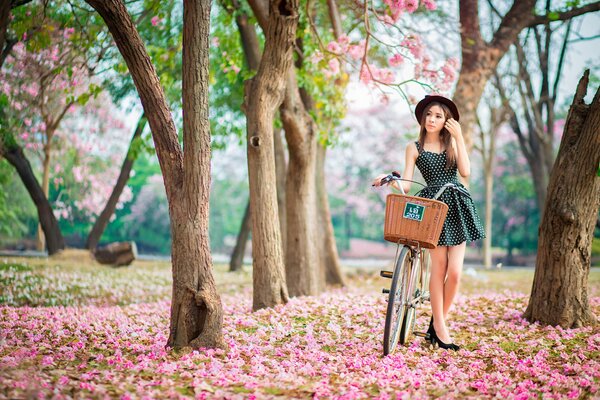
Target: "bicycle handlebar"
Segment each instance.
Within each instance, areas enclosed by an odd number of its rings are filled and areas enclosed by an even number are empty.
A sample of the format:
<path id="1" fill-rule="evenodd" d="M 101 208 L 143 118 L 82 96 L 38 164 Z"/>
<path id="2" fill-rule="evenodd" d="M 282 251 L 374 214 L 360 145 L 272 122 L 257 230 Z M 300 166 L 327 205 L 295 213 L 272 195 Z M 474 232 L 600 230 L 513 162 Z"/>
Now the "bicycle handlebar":
<path id="1" fill-rule="evenodd" d="M 420 182 L 402 178 L 400 174 L 396 171 L 393 171 L 392 173 L 381 179 L 380 184 L 381 185 L 387 184 L 393 181 L 404 181 L 414 183 L 420 185 L 424 188 L 428 187 Z M 456 184 L 449 182 L 440 187 L 440 188 L 433 198 L 437 200 L 445 190 L 449 188 L 452 189 L 461 189 Z M 404 190 L 401 185 L 401 193 L 405 194 Z"/>
<path id="2" fill-rule="evenodd" d="M 390 183 L 392 181 L 404 181 L 408 182 L 415 183 L 422 186 L 422 187 L 426 187 L 426 185 L 425 185 L 420 182 L 403 178 L 401 176 L 398 172 L 394 171 L 392 173 L 381 179 L 380 184 L 383 185 Z"/>

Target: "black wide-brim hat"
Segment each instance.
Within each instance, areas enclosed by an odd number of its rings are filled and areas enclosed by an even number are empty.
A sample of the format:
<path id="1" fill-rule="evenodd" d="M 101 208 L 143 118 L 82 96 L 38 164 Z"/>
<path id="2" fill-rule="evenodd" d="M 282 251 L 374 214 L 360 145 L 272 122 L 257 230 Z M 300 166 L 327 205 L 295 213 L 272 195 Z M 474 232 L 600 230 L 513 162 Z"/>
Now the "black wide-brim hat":
<path id="1" fill-rule="evenodd" d="M 447 106 L 453 114 L 453 118 L 458 121 L 460 116 L 457 107 L 453 101 L 445 97 L 437 95 L 426 95 L 417 105 L 415 109 L 415 113 L 417 120 L 420 124 L 422 119 L 422 115 L 425 109 L 430 103 L 435 102 L 443 104 Z"/>

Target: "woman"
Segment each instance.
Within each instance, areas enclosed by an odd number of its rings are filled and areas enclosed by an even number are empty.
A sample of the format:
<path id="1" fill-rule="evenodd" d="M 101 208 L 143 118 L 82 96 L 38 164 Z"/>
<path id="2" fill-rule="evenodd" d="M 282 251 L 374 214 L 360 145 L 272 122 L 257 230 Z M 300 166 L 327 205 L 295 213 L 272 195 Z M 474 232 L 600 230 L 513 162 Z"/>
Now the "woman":
<path id="1" fill-rule="evenodd" d="M 485 236 L 480 220 L 469 193 L 458 180 L 458 173 L 465 178 L 470 175 L 470 163 L 459 121 L 459 112 L 453 101 L 442 96 L 429 95 L 416 105 L 415 114 L 421 126 L 418 141 L 407 144 L 405 167 L 403 178 L 409 180 L 413 178 L 415 164 L 428 185 L 416 195 L 432 199 L 442 185 L 452 182 L 458 186 L 458 190 L 446 189 L 439 199 L 450 207 L 436 248 L 430 250 L 431 260 L 430 297 L 432 309 L 432 318 L 428 332 L 432 343 L 446 349 L 458 350 L 459 346 L 453 343 L 446 321 L 450 309 L 457 293 L 465 255 L 466 242 L 481 239 Z M 374 180 L 373 185 L 380 186 L 382 178 L 387 175 L 380 175 Z M 401 181 L 405 193 L 410 190 L 410 182 Z M 392 183 L 399 189 L 397 180 Z"/>

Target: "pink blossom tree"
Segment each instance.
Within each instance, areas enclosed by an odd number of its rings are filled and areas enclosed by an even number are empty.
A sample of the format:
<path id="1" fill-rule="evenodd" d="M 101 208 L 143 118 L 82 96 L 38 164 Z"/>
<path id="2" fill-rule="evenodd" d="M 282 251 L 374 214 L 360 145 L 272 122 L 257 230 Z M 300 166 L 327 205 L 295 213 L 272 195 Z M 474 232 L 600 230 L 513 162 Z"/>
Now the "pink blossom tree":
<path id="1" fill-rule="evenodd" d="M 67 116 L 55 136 L 56 143 L 54 158 L 49 173 L 54 211 L 57 218 L 72 221 L 76 219 L 78 223 L 87 226 L 96 219 L 104 208 L 119 173 L 126 144 L 123 140 L 129 131 L 108 95 L 104 91 L 95 99 L 90 100 L 77 116 Z M 123 191 L 114 207 L 120 208 L 133 197 L 129 186 L 124 186 Z"/>
<path id="2" fill-rule="evenodd" d="M 51 41 L 48 46 L 40 46 L 41 39 L 29 42 L 18 42 L 12 49 L 11 55 L 7 57 L 4 67 L 0 73 L 3 84 L 1 90 L 8 99 L 11 110 L 11 117 L 7 124 L 16 137 L 17 141 L 27 149 L 39 155 L 42 167 L 42 181 L 41 185 L 44 196 L 48 199 L 53 151 L 59 141 L 57 135 L 61 123 L 67 115 L 71 115 L 77 110 L 87 105 L 89 100 L 100 92 L 101 88 L 90 79 L 87 59 L 79 50 L 73 37 L 74 29 L 70 28 L 62 29 L 49 23 L 44 32 L 39 33 Z M 43 232 L 38 228 L 38 249 L 42 249 L 44 245 Z"/>

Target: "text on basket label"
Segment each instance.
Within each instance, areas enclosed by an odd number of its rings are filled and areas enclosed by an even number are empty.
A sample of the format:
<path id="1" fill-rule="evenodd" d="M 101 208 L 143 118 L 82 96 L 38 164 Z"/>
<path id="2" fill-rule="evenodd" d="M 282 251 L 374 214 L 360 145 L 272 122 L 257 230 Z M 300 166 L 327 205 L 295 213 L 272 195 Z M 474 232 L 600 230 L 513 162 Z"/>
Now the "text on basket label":
<path id="1" fill-rule="evenodd" d="M 409 219 L 417 221 L 422 221 L 425 207 L 424 206 L 408 202 L 405 205 L 404 213 L 403 214 L 403 218 Z"/>

